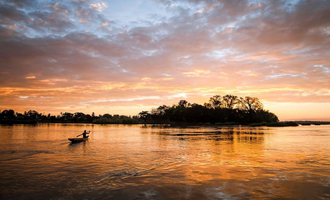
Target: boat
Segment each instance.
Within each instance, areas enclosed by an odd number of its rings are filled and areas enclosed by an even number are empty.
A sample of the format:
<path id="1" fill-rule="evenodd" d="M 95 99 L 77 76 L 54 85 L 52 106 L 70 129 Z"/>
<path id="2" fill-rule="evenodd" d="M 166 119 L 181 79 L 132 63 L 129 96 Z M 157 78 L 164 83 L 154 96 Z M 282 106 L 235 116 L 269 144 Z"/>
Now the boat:
<path id="1" fill-rule="evenodd" d="M 88 136 L 85 138 L 68 138 L 68 141 L 69 139 L 72 143 L 77 142 L 83 142 L 88 140 Z"/>

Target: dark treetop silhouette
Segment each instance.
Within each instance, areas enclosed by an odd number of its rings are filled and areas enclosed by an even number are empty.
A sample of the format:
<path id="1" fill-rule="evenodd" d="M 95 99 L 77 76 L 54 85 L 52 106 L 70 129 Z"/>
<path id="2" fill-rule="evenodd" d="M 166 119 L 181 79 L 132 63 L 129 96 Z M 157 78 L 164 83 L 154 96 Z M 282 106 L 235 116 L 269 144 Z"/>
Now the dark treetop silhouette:
<path id="1" fill-rule="evenodd" d="M 226 95 L 222 97 L 220 95 L 216 95 L 208 99 L 210 100 L 202 105 L 194 103 L 189 103 L 185 100 L 180 100 L 177 105 L 170 106 L 162 105 L 155 109 L 152 109 L 151 113 L 144 111 L 140 113 L 144 120 L 147 121 L 146 117 L 151 121 L 176 122 L 199 123 L 213 123 L 211 124 L 220 123 L 247 124 L 261 122 L 278 122 L 278 117 L 274 114 L 263 108 L 263 104 L 255 97 L 239 97 L 232 95 Z"/>
<path id="2" fill-rule="evenodd" d="M 204 103 L 203 105 L 195 103 L 190 103 L 185 100 L 180 100 L 177 104 L 170 106 L 162 105 L 149 111 L 142 111 L 136 116 L 115 115 L 107 114 L 97 116 L 93 113 L 91 115 L 80 112 L 73 113 L 67 112 L 62 113 L 56 116 L 50 114 L 44 115 L 34 110 L 31 110 L 23 114 L 14 112 L 13 110 L 5 110 L 0 113 L 0 123 L 25 123 L 48 122 L 71 123 L 84 123 L 107 124 L 127 124 L 150 123 L 180 123 L 197 124 L 201 123 L 218 124 L 243 124 L 259 123 L 263 122 L 270 123 L 279 122 L 278 117 L 274 114 L 263 108 L 263 104 L 255 97 L 240 97 L 232 95 L 224 95 L 226 96 L 215 95 L 210 98 L 208 102 Z"/>

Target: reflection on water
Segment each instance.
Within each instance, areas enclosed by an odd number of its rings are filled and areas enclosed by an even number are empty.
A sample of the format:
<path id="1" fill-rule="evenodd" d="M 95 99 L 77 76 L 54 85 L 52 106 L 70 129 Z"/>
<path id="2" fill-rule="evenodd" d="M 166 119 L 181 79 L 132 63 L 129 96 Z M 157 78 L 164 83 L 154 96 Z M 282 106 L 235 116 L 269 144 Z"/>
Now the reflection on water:
<path id="1" fill-rule="evenodd" d="M 110 125 L 64 124 L 43 124 L 35 126 L 25 125 L 0 126 L 0 134 L 2 139 L 0 143 L 0 199 L 263 199 L 267 198 L 306 199 L 330 199 L 330 161 L 329 157 L 330 131 L 330 126 L 319 126 L 280 128 L 249 128 L 245 127 L 203 128 L 196 127 L 183 129 L 175 128 Z M 85 142 L 71 144 L 67 139 L 80 133 L 84 130 L 91 130 L 90 139 Z"/>

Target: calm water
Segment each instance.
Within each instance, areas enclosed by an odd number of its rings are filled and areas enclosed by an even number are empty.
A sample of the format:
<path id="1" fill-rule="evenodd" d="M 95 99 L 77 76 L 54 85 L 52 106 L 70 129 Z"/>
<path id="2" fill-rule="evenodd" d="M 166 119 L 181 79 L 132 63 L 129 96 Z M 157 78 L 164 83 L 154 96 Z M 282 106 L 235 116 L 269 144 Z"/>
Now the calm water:
<path id="1" fill-rule="evenodd" d="M 0 199 L 166 199 L 326 199 L 330 199 L 330 126 L 305 126 L 285 128 L 246 128 L 242 127 L 228 128 L 197 128 L 183 129 L 145 128 L 141 126 L 66 124 L 44 124 L 35 126 L 27 125 L 0 126 Z M 89 141 L 84 143 L 72 144 L 66 138 L 76 136 L 86 129 L 91 131 Z"/>

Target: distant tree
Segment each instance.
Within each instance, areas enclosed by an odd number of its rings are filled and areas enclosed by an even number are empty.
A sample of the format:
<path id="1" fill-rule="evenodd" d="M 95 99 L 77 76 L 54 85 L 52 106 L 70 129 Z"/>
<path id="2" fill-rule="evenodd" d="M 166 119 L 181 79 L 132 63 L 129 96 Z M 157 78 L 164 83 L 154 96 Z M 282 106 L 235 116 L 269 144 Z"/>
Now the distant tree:
<path id="1" fill-rule="evenodd" d="M 245 110 L 249 112 L 255 112 L 259 110 L 263 110 L 263 105 L 259 100 L 259 99 L 255 97 L 250 97 L 248 96 L 244 98 L 240 98 L 240 106 L 242 110 Z"/>
<path id="2" fill-rule="evenodd" d="M 112 115 L 111 115 L 107 113 L 103 115 L 104 118 L 111 119 L 112 117 Z"/>
<path id="3" fill-rule="evenodd" d="M 24 119 L 24 115 L 20 113 L 16 112 L 16 118 L 19 119 Z"/>
<path id="4" fill-rule="evenodd" d="M 15 113 L 15 111 L 13 110 L 4 110 L 3 112 L 2 110 L 2 115 L 3 117 L 8 119 L 12 119 L 16 118 Z"/>
<path id="5" fill-rule="evenodd" d="M 147 120 L 147 119 L 149 116 L 150 115 L 148 111 L 143 111 L 139 113 L 139 117 L 144 120 L 145 124 Z"/>
<path id="6" fill-rule="evenodd" d="M 208 102 L 201 105 L 195 103 L 191 104 L 184 100 L 179 101 L 178 105 L 168 106 L 160 106 L 156 109 L 152 109 L 151 116 L 154 121 L 166 119 L 173 122 L 185 122 L 200 123 L 198 122 L 207 123 L 223 123 L 230 122 L 242 124 L 247 124 L 255 122 L 274 122 L 278 121 L 277 116 L 272 113 L 263 109 L 263 106 L 259 99 L 254 97 L 248 97 L 242 98 L 232 95 L 226 95 L 222 97 L 220 95 L 212 96 Z M 139 114 L 141 120 L 143 118 L 141 114 L 144 113 L 145 116 L 147 116 L 147 111 L 144 111 Z"/>
<path id="7" fill-rule="evenodd" d="M 223 104 L 222 99 L 220 95 L 216 95 L 212 97 L 211 97 L 209 101 L 210 105 L 214 108 L 220 108 L 222 105 Z"/>
<path id="8" fill-rule="evenodd" d="M 190 104 L 185 100 L 180 100 L 178 104 L 178 106 L 183 107 L 188 107 Z"/>
<path id="9" fill-rule="evenodd" d="M 239 101 L 238 102 L 238 97 L 233 95 L 227 95 L 223 97 L 222 100 L 224 108 L 231 109 L 233 109 L 235 106 Z"/>
<path id="10" fill-rule="evenodd" d="M 210 103 L 204 103 L 204 107 L 209 109 L 212 108 L 212 104 Z"/>
<path id="11" fill-rule="evenodd" d="M 166 113 L 166 109 L 167 109 L 169 108 L 165 105 L 161 105 L 163 106 L 159 106 L 157 109 L 157 114 L 162 115 L 164 115 Z"/>
<path id="12" fill-rule="evenodd" d="M 79 118 L 83 117 L 86 115 L 84 113 L 80 112 L 76 112 L 75 114 L 74 112 L 74 117 Z"/>
<path id="13" fill-rule="evenodd" d="M 38 112 L 34 110 L 30 110 L 26 113 L 27 115 L 30 119 L 38 119 L 40 115 L 41 116 L 42 115 L 38 113 Z"/>
<path id="14" fill-rule="evenodd" d="M 84 117 L 84 120 L 87 122 L 94 122 L 92 121 L 96 118 L 93 118 L 90 114 L 86 114 Z"/>
<path id="15" fill-rule="evenodd" d="M 75 112 L 77 113 L 74 113 L 71 119 L 75 122 L 81 122 L 86 121 L 86 115 L 84 113 L 80 112 Z M 70 116 L 67 117 L 70 118 Z"/>
<path id="16" fill-rule="evenodd" d="M 62 114 L 62 118 L 63 116 L 64 120 L 69 121 L 67 120 L 72 120 L 72 119 L 74 115 L 74 114 L 67 112 L 63 113 Z"/>

